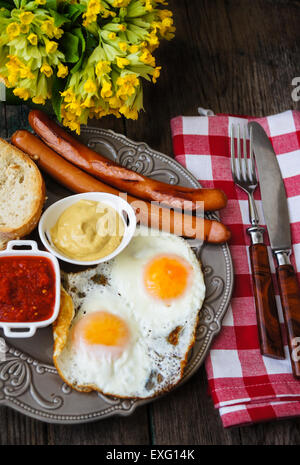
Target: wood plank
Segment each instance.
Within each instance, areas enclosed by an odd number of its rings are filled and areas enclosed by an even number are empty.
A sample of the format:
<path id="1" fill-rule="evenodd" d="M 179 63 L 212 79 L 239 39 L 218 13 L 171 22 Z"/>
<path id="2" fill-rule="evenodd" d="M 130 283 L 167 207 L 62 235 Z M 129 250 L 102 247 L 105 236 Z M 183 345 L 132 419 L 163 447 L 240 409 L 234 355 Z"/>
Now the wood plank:
<path id="1" fill-rule="evenodd" d="M 1 102 L 0 103 L 0 136 L 1 138 L 5 138 L 7 137 L 6 120 L 6 111 L 5 104 Z"/>
<path id="2" fill-rule="evenodd" d="M 129 417 L 116 417 L 92 423 L 73 425 L 61 425 L 49 424 L 32 419 L 9 408 L 3 407 L 0 411 L 1 416 L 0 427 L 0 445 L 78 445 L 99 445 L 104 444 L 108 445 L 115 444 L 140 445 L 149 444 L 149 440 L 147 414 L 147 406 L 140 408 Z"/>
<path id="3" fill-rule="evenodd" d="M 29 125 L 27 119 L 27 107 L 22 105 L 6 105 L 6 129 L 7 137 L 11 137 L 14 132 L 19 129 L 28 129 Z"/>
<path id="4" fill-rule="evenodd" d="M 198 106 L 212 109 L 216 112 L 226 112 L 252 115 L 264 115 L 299 107 L 291 98 L 291 79 L 298 74 L 299 40 L 299 2 L 274 2 L 254 0 L 234 1 L 208 0 L 200 2 L 196 0 L 187 0 L 183 2 L 170 2 L 174 12 L 177 29 L 176 38 L 169 44 L 162 44 L 159 54 L 163 65 L 162 75 L 155 88 L 146 88 L 145 97 L 146 114 L 137 122 L 126 122 L 128 136 L 148 142 L 153 148 L 168 153 L 172 153 L 169 124 L 170 118 L 179 114 L 196 115 Z M 225 430 L 206 392 L 206 378 L 203 368 L 191 381 L 177 391 L 154 403 L 151 408 L 155 442 L 161 444 L 254 444 L 265 441 L 270 444 L 294 443 L 299 434 L 299 421 L 291 421 Z"/>
<path id="5" fill-rule="evenodd" d="M 152 148 L 172 155 L 172 147 L 169 120 L 178 114 L 196 115 L 198 105 L 219 112 L 262 115 L 299 107 L 299 102 L 293 102 L 291 96 L 291 80 L 300 73 L 298 68 L 300 47 L 299 24 L 299 2 L 290 0 L 226 0 L 183 0 L 179 1 L 171 0 L 170 5 L 174 12 L 177 29 L 176 39 L 162 43 L 157 55 L 158 64 L 163 66 L 161 76 L 156 85 L 145 85 L 145 112 L 137 122 L 109 117 L 89 124 L 125 133 L 134 140 L 147 142 Z M 297 444 L 300 438 L 300 420 L 289 420 L 224 430 L 216 410 L 207 394 L 207 383 L 204 367 L 183 386 L 148 406 L 139 409 L 129 418 L 114 418 L 89 424 L 68 426 L 50 425 L 33 420 L 6 408 L 1 408 L 0 435 L 0 444 L 145 444 L 151 441 L 158 444 Z M 15 129 L 28 128 L 26 106 L 10 107 L 0 104 L 0 137 L 10 136 Z"/>
<path id="6" fill-rule="evenodd" d="M 47 444 L 52 445 L 74 445 L 78 444 L 83 445 L 112 445 L 116 444 L 137 445 L 142 445 L 149 444 L 149 436 L 147 414 L 147 407 L 145 406 L 137 409 L 130 417 L 116 417 L 98 421 L 94 423 L 89 423 L 78 425 L 47 425 Z"/>
<path id="7" fill-rule="evenodd" d="M 207 392 L 207 381 L 204 367 L 202 367 L 187 383 L 161 399 L 152 404 L 152 412 L 154 428 L 154 438 L 155 444 L 164 445 L 176 444 L 185 445 L 194 445 L 201 444 L 212 445 L 216 444 L 237 445 L 241 444 L 240 437 L 240 433 L 238 429 L 231 432 L 223 429 L 217 410 L 214 409 L 212 401 Z"/>
<path id="8" fill-rule="evenodd" d="M 0 411 L 0 445 L 42 445 L 47 444 L 47 424 L 34 420 L 7 407 L 2 407 Z"/>

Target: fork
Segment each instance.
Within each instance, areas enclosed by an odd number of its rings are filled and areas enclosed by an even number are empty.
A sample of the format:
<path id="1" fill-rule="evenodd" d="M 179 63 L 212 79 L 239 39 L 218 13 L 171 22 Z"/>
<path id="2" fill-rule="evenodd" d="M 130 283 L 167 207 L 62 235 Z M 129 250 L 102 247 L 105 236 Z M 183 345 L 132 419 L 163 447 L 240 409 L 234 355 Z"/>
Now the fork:
<path id="1" fill-rule="evenodd" d="M 248 195 L 249 217 L 251 226 L 247 229 L 247 233 L 250 235 L 251 243 L 249 250 L 254 294 L 258 327 L 258 334 L 260 345 L 260 350 L 263 355 L 274 358 L 281 359 L 285 359 L 283 347 L 280 327 L 270 266 L 268 255 L 267 247 L 264 243 L 264 235 L 265 229 L 259 225 L 259 218 L 253 194 L 258 185 L 255 166 L 252 141 L 252 130 L 250 130 L 249 155 L 248 158 L 247 147 L 246 126 L 244 126 L 242 141 L 240 125 L 231 125 L 231 170 L 234 183 Z M 235 134 L 237 134 L 236 141 L 236 148 L 235 145 Z M 237 157 L 234 155 L 237 151 Z"/>

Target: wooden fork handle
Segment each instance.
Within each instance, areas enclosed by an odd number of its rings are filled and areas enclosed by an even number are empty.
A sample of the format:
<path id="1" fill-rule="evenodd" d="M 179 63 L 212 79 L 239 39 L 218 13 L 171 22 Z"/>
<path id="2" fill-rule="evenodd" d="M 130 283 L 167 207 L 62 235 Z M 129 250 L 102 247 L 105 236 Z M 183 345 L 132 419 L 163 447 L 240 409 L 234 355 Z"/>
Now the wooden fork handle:
<path id="1" fill-rule="evenodd" d="M 267 249 L 266 245 L 262 243 L 258 243 L 250 246 L 250 256 L 252 272 L 253 286 L 256 308 L 258 332 L 261 354 L 267 356 L 279 359 L 285 358 L 279 321 L 271 272 L 270 267 Z"/>
<path id="2" fill-rule="evenodd" d="M 300 288 L 295 271 L 291 264 L 277 266 L 277 276 L 280 292 L 281 300 L 285 322 L 288 335 L 288 341 L 292 367 L 294 377 L 300 378 L 300 350 L 297 351 L 297 347 L 300 343 Z"/>

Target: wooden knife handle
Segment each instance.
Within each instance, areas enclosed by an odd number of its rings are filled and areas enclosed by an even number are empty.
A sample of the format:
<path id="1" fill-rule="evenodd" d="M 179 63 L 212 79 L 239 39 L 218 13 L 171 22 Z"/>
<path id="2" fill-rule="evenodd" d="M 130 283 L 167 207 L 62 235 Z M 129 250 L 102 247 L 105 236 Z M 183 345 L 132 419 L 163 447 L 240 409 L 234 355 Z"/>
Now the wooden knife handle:
<path id="1" fill-rule="evenodd" d="M 284 317 L 288 335 L 288 342 L 290 354 L 293 373 L 296 378 L 300 378 L 300 353 L 297 358 L 296 346 L 300 344 L 300 288 L 295 271 L 292 265 L 288 264 L 278 266 L 277 271 L 277 276 L 280 292 L 281 301 L 283 310 Z M 294 338 L 299 338 L 298 341 Z"/>
<path id="2" fill-rule="evenodd" d="M 267 356 L 279 359 L 285 358 L 276 302 L 270 267 L 268 254 L 266 245 L 261 243 L 250 245 L 250 257 L 252 270 L 253 286 L 256 308 L 258 332 L 261 354 Z"/>

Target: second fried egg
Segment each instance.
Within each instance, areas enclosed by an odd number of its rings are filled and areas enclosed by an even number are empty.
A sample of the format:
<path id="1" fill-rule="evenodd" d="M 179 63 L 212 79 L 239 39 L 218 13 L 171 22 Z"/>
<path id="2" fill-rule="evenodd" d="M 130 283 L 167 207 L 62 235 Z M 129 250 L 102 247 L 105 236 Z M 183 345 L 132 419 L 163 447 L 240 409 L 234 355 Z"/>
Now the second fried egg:
<path id="1" fill-rule="evenodd" d="M 65 276 L 64 285 L 69 295 L 63 298 L 59 317 L 54 327 L 54 361 L 59 373 L 67 383 L 79 390 L 97 390 L 105 394 L 123 397 L 148 398 L 169 389 L 180 381 L 187 359 L 187 354 L 194 341 L 198 315 L 204 299 L 205 291 L 204 281 L 199 262 L 186 241 L 170 234 L 152 231 L 145 228 L 138 228 L 135 236 L 127 248 L 112 261 L 100 264 L 95 268 L 76 273 L 70 273 Z M 68 296 L 69 306 L 65 304 Z"/>

